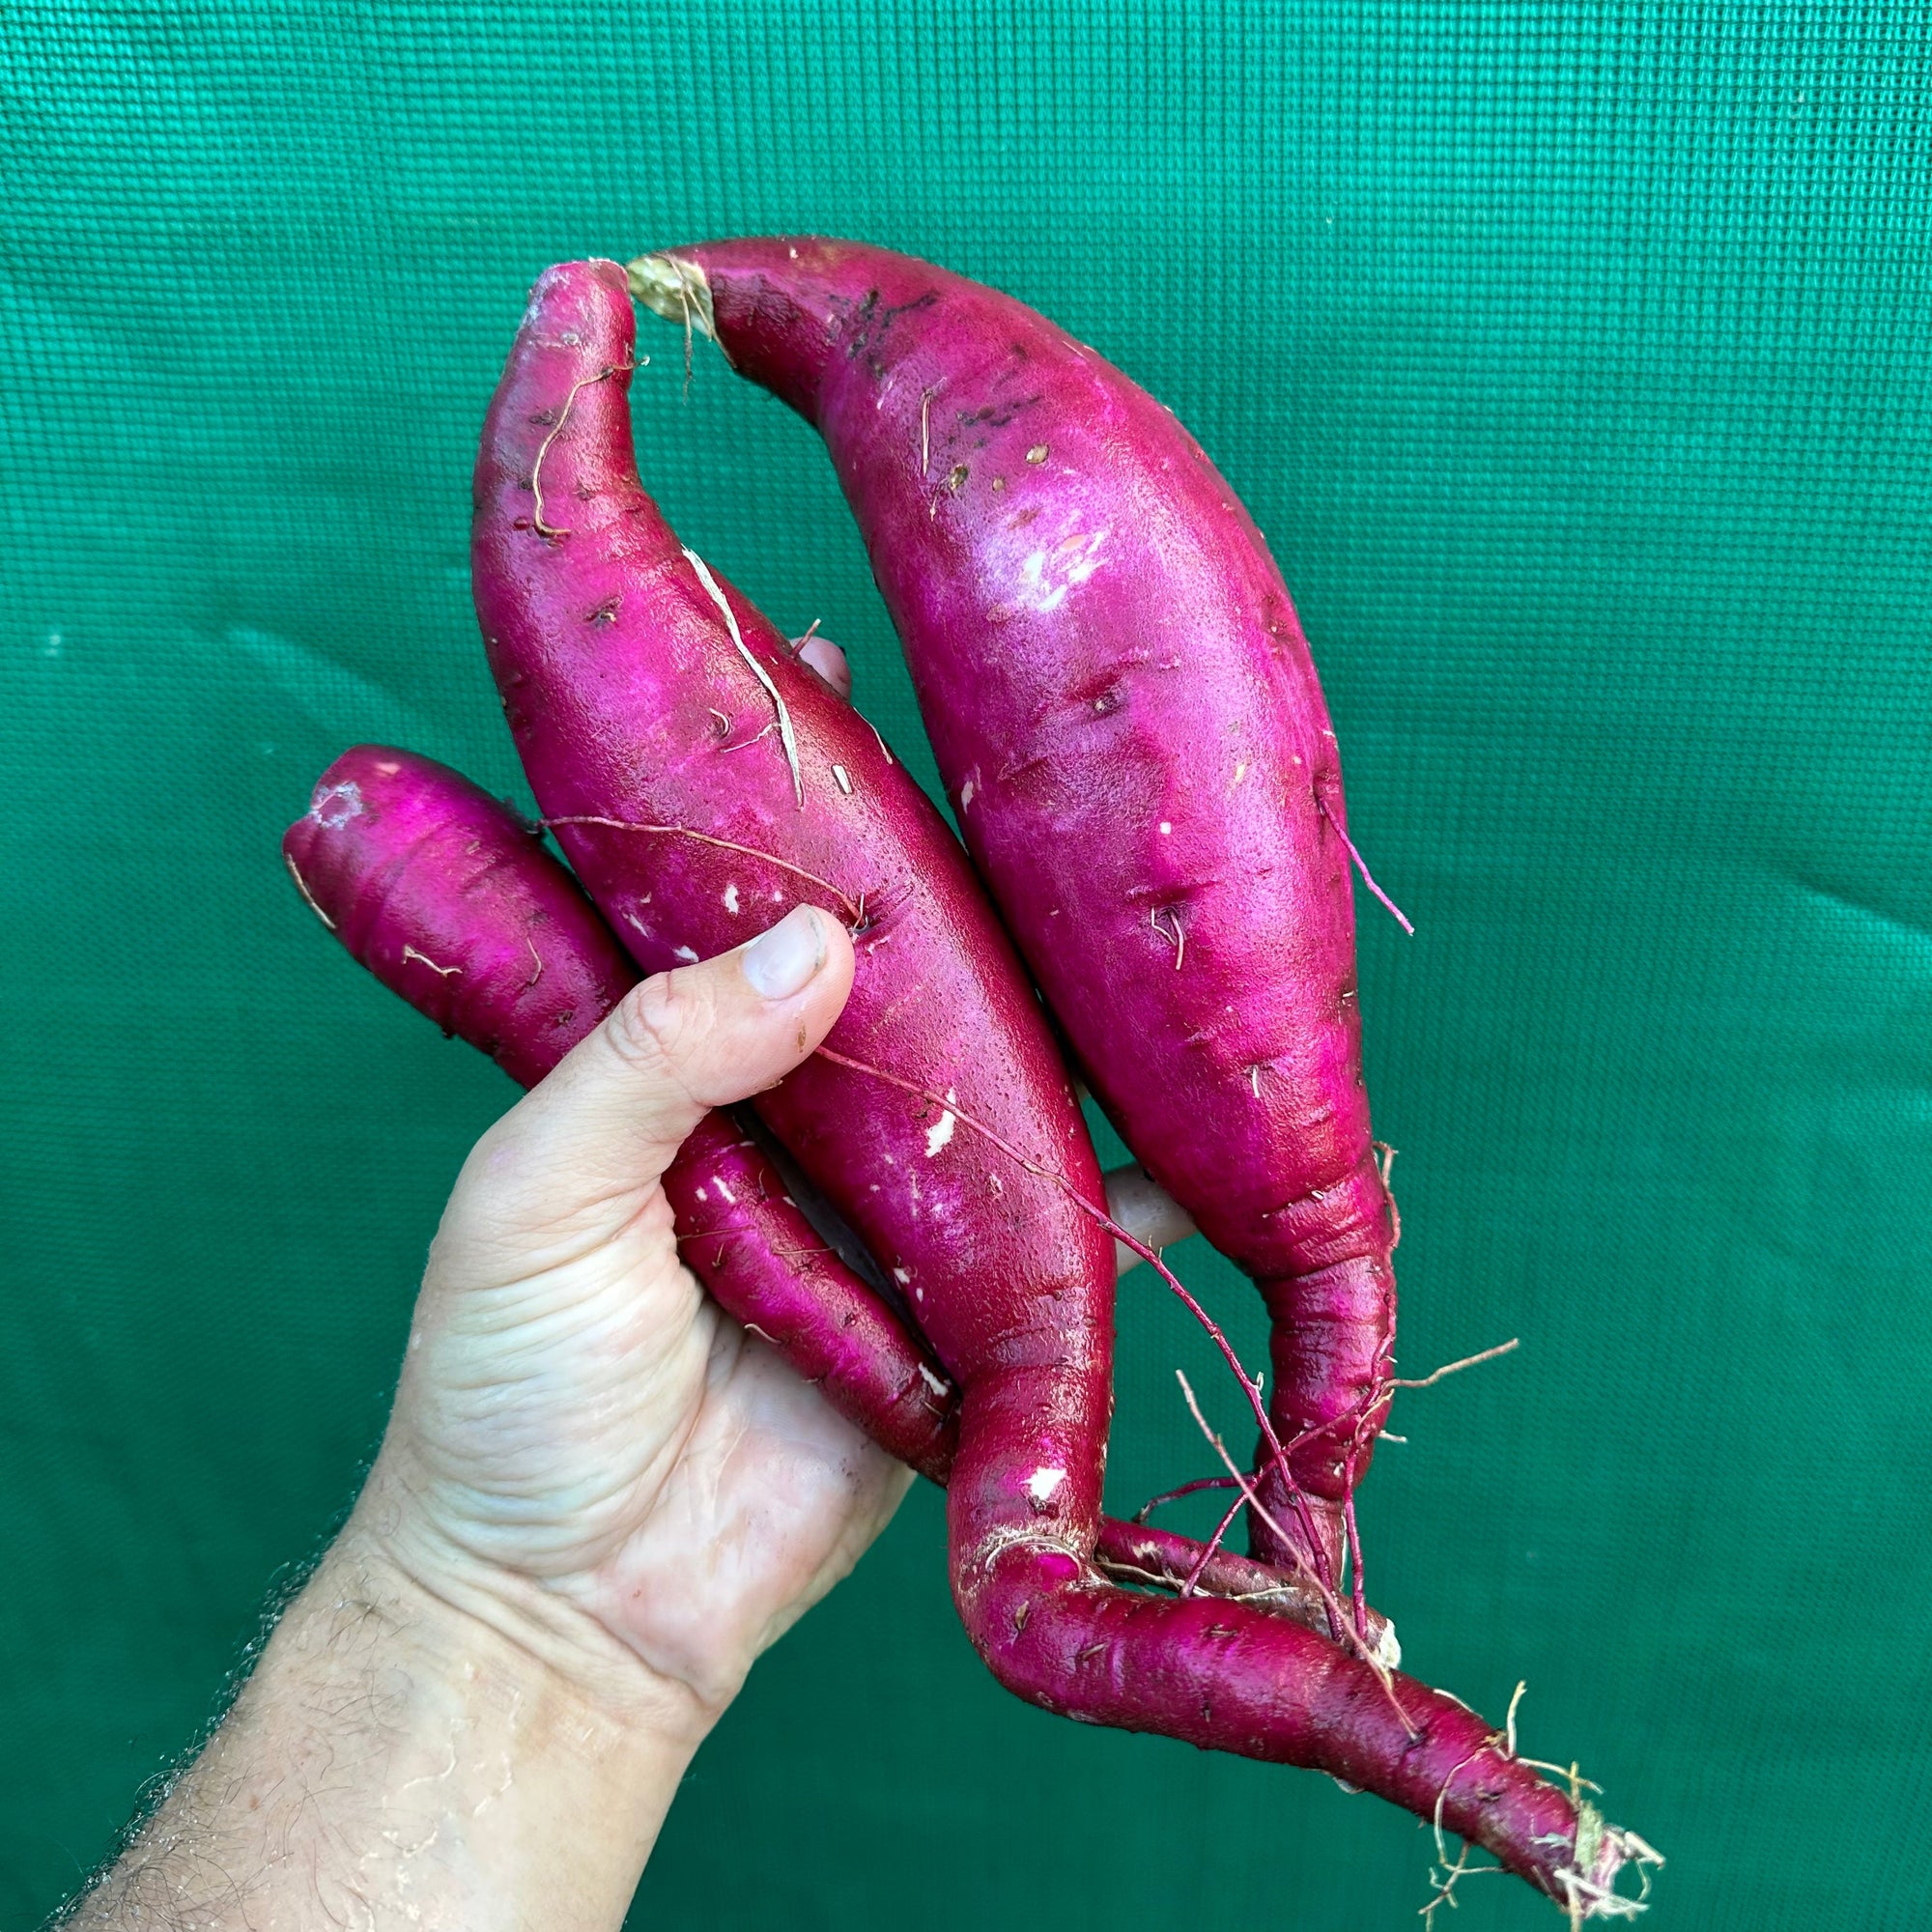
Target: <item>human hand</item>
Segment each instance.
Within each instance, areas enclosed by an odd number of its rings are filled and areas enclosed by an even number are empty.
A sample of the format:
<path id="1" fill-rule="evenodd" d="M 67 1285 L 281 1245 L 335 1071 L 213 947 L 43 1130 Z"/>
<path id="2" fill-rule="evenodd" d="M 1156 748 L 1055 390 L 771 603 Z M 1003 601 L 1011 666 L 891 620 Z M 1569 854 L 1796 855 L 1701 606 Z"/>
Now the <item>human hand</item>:
<path id="1" fill-rule="evenodd" d="M 849 1570 L 903 1496 L 910 1476 L 703 1295 L 677 1255 L 660 1175 L 703 1113 L 772 1086 L 818 1045 L 844 1005 L 854 969 L 849 940 L 834 920 L 803 906 L 744 950 L 646 981 L 476 1145 L 457 1182 L 430 1256 L 390 1428 L 352 1526 L 424 1588 L 538 1646 L 565 1670 L 602 1679 L 617 1646 L 702 1725 L 733 1695 L 754 1658 Z"/>
<path id="2" fill-rule="evenodd" d="M 66 1923 L 104 1932 L 166 1921 L 235 1932 L 332 1921 L 381 1928 L 582 1928 L 618 1925 L 690 1756 L 758 1654 L 850 1568 L 902 1497 L 911 1477 L 707 1299 L 678 1259 L 660 1176 L 704 1112 L 770 1087 L 816 1048 L 845 1004 L 854 971 L 850 941 L 833 919 L 803 906 L 745 949 L 644 982 L 480 1141 L 464 1167 L 432 1249 L 387 1435 L 351 1520 L 280 1621 L 232 1711 Z"/>

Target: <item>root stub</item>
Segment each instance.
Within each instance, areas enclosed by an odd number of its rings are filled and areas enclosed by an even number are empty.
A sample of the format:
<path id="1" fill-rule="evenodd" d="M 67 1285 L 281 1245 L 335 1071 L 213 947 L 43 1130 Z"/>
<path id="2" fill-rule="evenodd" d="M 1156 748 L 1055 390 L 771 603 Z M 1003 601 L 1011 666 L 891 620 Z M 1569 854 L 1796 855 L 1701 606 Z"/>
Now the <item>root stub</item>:
<path id="1" fill-rule="evenodd" d="M 716 327 L 712 295 L 707 276 L 699 266 L 666 253 L 641 255 L 625 265 L 626 282 L 634 298 L 660 317 L 716 339 Z"/>

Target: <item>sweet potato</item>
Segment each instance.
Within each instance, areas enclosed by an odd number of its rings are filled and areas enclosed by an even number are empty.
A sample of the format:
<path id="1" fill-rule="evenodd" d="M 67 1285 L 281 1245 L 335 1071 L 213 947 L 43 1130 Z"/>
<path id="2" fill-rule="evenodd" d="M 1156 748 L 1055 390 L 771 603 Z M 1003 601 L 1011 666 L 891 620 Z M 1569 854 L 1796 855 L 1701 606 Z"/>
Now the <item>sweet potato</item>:
<path id="1" fill-rule="evenodd" d="M 1105 1111 L 1150 1173 L 1259 1286 L 1271 1315 L 1271 1416 L 1288 1466 L 1264 1456 L 1250 1548 L 1280 1559 L 1279 1523 L 1331 1584 L 1387 1408 L 1393 1370 L 1395 1222 L 1373 1140 L 1362 1073 L 1347 819 L 1336 743 L 1309 652 L 1280 573 L 1236 495 L 1175 416 L 1100 356 L 1016 300 L 919 261 L 860 243 L 773 237 L 679 247 L 631 264 L 633 292 L 660 313 L 713 334 L 735 368 L 798 410 L 823 436 L 901 639 L 932 745 L 968 847 Z"/>

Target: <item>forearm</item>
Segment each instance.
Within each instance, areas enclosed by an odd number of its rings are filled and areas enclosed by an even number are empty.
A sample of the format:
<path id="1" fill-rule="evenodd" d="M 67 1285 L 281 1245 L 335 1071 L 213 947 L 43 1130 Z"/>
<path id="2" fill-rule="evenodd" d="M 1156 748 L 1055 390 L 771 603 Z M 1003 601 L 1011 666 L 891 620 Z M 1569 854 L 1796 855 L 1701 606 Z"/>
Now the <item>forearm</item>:
<path id="1" fill-rule="evenodd" d="M 618 1926 L 687 1763 L 709 1720 L 686 1691 L 661 1684 L 617 1646 L 582 1648 L 541 1601 L 463 1608 L 415 1583 L 353 1523 L 284 1616 L 228 1718 L 70 1923 L 84 1928 L 202 1927 L 265 1932 L 332 1923 L 363 1931 Z"/>

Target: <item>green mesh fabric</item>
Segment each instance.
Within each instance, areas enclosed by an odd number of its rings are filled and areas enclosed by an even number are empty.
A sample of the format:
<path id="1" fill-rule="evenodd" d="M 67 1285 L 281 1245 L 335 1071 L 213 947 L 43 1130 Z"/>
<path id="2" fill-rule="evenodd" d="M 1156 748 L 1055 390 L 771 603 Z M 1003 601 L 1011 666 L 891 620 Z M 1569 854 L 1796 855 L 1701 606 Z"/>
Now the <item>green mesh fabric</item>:
<path id="1" fill-rule="evenodd" d="M 1378 1131 L 1399 1148 L 1406 1374 L 1519 1335 L 1518 1354 L 1405 1399 L 1362 1502 L 1374 1588 L 1419 1671 L 1498 1716 L 1523 1678 L 1522 1747 L 1581 1765 L 1668 1858 L 1655 1923 L 1712 1931 L 1917 1925 L 1928 1895 L 1927 1229 L 1932 1229 L 1932 616 L 1927 15 L 1918 6 L 1689 0 L 1335 0 L 1298 5 L 749 0 L 302 5 L 13 5 L 0 14 L 6 534 L 0 541 L 0 750 L 11 834 L 0 884 L 9 1082 L 0 1109 L 0 1918 L 29 1924 L 102 1856 L 138 1792 L 205 1723 L 279 1573 L 327 1534 L 379 1432 L 425 1243 L 462 1151 L 512 1096 L 501 1077 L 362 980 L 288 889 L 275 839 L 337 749 L 383 736 L 518 785 L 468 606 L 466 526 L 472 439 L 530 278 L 549 261 L 729 233 L 819 229 L 925 253 L 1042 307 L 1168 400 L 1225 468 L 1283 559 L 1328 687 L 1364 855 L 1418 926 L 1412 942 L 1363 897 L 1363 1008 Z M 634 1921 L 723 1927 L 1400 1927 L 1427 1897 L 1428 1832 L 1321 1778 L 1061 1723 L 1009 1699 L 976 1664 L 949 1607 L 938 1498 L 921 1493 L 846 1587 L 765 1662 L 679 1796 Z M 701 348 L 687 397 L 676 335 L 661 328 L 636 388 L 645 477 L 683 531 L 796 632 L 814 616 L 854 654 L 862 702 L 904 745 L 919 733 L 887 622 L 816 440 Z M 1239 1403 L 1145 1270 L 1123 1286 L 1113 1496 L 1122 1506 L 1208 1466 L 1171 1373 L 1185 1366 L 1232 1430 Z M 1459 1932 L 1555 1922 L 1523 1888 L 1491 1877 L 1462 1888 Z M 1251 1293 L 1195 1242 L 1183 1271 L 1259 1357 Z"/>

